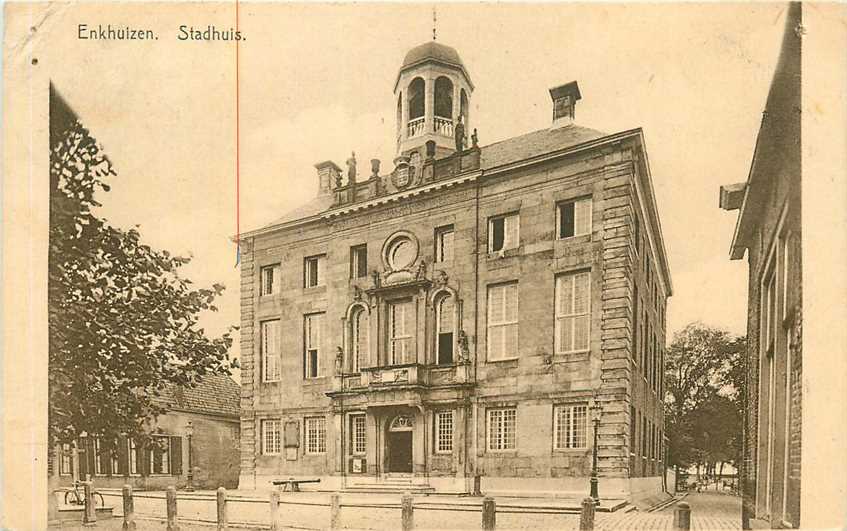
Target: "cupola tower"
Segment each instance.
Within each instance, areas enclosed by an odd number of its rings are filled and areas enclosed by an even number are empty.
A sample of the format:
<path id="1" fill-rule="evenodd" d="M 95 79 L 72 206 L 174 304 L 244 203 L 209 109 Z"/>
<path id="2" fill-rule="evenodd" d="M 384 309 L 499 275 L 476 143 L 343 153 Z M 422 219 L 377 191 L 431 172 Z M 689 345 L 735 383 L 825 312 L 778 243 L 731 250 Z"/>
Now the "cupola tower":
<path id="1" fill-rule="evenodd" d="M 461 120 L 466 137 L 470 138 L 469 115 L 470 99 L 474 86 L 456 50 L 433 40 L 412 49 L 407 53 L 399 71 L 394 91 L 396 105 L 397 141 L 397 152 L 402 155 L 423 148 L 428 141 L 435 141 L 436 156 L 443 156 L 455 151 L 457 146 L 456 127 Z M 464 146 L 470 144 L 466 139 Z"/>

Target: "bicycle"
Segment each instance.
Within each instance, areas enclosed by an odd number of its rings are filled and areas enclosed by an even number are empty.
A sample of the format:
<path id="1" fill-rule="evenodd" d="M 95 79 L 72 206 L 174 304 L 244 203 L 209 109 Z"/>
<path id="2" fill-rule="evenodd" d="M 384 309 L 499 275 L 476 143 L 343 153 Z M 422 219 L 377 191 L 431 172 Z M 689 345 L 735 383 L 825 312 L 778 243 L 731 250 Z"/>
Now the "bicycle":
<path id="1" fill-rule="evenodd" d="M 82 482 L 74 481 L 72 490 L 68 489 L 65 493 L 64 500 L 66 505 L 85 505 L 85 501 L 84 492 L 80 492 L 79 488 Z M 99 498 L 99 507 L 105 507 L 105 502 L 103 496 L 96 490 L 92 492 L 92 496 L 95 500 L 95 507 L 98 507 L 97 498 Z"/>

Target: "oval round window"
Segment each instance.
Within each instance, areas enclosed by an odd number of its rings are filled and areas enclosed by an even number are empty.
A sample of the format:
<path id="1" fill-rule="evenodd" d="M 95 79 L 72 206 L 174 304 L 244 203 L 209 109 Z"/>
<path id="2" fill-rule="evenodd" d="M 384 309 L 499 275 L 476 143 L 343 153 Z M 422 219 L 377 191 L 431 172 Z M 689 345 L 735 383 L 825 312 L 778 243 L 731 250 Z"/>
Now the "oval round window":
<path id="1" fill-rule="evenodd" d="M 388 260 L 393 270 L 406 269 L 412 265 L 416 257 L 416 251 L 414 243 L 407 238 L 399 238 L 392 243 L 388 253 Z"/>

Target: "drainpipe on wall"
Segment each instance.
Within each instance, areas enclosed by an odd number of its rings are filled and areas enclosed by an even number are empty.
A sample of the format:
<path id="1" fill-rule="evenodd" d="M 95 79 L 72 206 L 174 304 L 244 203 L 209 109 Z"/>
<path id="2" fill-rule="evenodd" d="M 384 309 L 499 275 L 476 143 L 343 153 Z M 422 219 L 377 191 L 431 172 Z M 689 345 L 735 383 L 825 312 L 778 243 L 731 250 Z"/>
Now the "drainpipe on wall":
<path id="1" fill-rule="evenodd" d="M 480 187 L 484 173 L 484 169 L 475 182 L 475 227 L 474 250 L 474 350 L 473 380 L 472 384 L 473 393 L 472 402 L 473 442 L 472 469 L 474 480 L 473 495 L 480 495 L 479 488 L 481 482 L 478 473 L 478 398 L 476 394 L 478 360 L 479 348 L 479 249 L 480 225 L 479 221 L 480 207 Z"/>

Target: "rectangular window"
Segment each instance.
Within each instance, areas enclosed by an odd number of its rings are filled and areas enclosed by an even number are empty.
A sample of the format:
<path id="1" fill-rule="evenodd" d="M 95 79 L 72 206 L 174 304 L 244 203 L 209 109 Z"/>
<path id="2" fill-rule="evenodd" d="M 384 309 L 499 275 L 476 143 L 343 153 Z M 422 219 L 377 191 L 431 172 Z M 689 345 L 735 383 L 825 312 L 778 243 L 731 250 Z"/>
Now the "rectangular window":
<path id="1" fill-rule="evenodd" d="M 489 252 L 496 252 L 519 247 L 519 215 L 515 213 L 506 215 L 496 217 L 489 219 L 489 231 L 488 244 Z"/>
<path id="2" fill-rule="evenodd" d="M 350 445 L 352 454 L 357 455 L 362 455 L 366 453 L 366 419 L 365 415 L 358 414 L 350 416 Z"/>
<path id="3" fill-rule="evenodd" d="M 280 342 L 280 320 L 262 321 L 260 328 L 263 377 L 263 382 L 272 382 L 279 381 L 281 376 L 280 364 L 281 364 L 279 348 Z"/>
<path id="4" fill-rule="evenodd" d="M 556 276 L 555 297 L 556 295 L 555 317 L 556 353 L 565 353 L 589 350 L 590 318 L 590 273 L 586 271 Z"/>
<path id="5" fill-rule="evenodd" d="M 487 349 L 487 360 L 492 361 L 508 359 L 517 357 L 518 333 L 518 283 L 513 283 L 488 286 Z"/>
<path id="6" fill-rule="evenodd" d="M 636 434 L 636 412 L 634 406 L 630 406 L 630 432 L 629 436 L 630 454 L 635 456 Z"/>
<path id="7" fill-rule="evenodd" d="M 304 287 L 309 288 L 323 285 L 323 268 L 325 257 L 322 255 L 318 256 L 308 257 L 304 259 Z"/>
<path id="8" fill-rule="evenodd" d="M 59 471 L 60 475 L 72 475 L 72 449 L 71 444 L 65 443 L 61 445 L 60 467 Z"/>
<path id="9" fill-rule="evenodd" d="M 768 355 L 772 355 L 773 351 L 774 335 L 776 328 L 776 324 L 777 314 L 776 309 L 777 305 L 776 298 L 776 285 L 773 266 L 770 266 L 763 285 L 763 303 L 761 312 L 763 317 L 762 330 L 763 346 Z"/>
<path id="10" fill-rule="evenodd" d="M 322 344 L 324 315 L 323 313 L 317 313 L 304 316 L 304 378 L 317 378 L 320 374 L 320 356 Z"/>
<path id="11" fill-rule="evenodd" d="M 558 225 L 558 238 L 562 239 L 589 234 L 591 231 L 591 221 L 592 199 L 589 197 L 559 204 L 557 209 Z"/>
<path id="12" fill-rule="evenodd" d="M 306 454 L 322 454 L 326 452 L 326 421 L 325 417 L 308 417 L 305 419 L 306 429 Z"/>
<path id="13" fill-rule="evenodd" d="M 389 305 L 389 348 L 391 357 L 390 361 L 392 365 L 398 365 L 410 362 L 412 355 L 412 344 L 415 324 L 414 313 L 414 308 L 411 301 L 403 301 L 401 302 L 394 302 Z"/>
<path id="14" fill-rule="evenodd" d="M 435 303 L 436 313 L 436 332 L 437 336 L 436 349 L 436 360 L 438 364 L 453 364 L 453 352 L 455 308 L 452 295 L 446 294 L 437 298 Z"/>
<path id="15" fill-rule="evenodd" d="M 368 273 L 367 256 L 367 245 L 364 244 L 351 247 L 350 250 L 350 279 L 367 277 Z"/>
<path id="16" fill-rule="evenodd" d="M 453 450 L 453 411 L 440 411 L 435 413 L 435 427 L 434 431 L 436 438 L 435 445 L 436 453 L 451 453 Z"/>
<path id="17" fill-rule="evenodd" d="M 170 474 L 170 438 L 167 436 L 160 436 L 151 436 L 151 442 L 152 446 L 150 452 L 149 458 L 151 475 L 165 475 Z"/>
<path id="18" fill-rule="evenodd" d="M 560 450 L 569 449 L 582 449 L 587 447 L 587 440 L 586 436 L 587 428 L 587 404 L 577 404 L 575 405 L 562 405 L 554 407 L 554 449 Z"/>
<path id="19" fill-rule="evenodd" d="M 638 212 L 633 212 L 634 236 L 634 245 L 636 254 L 638 254 L 640 250 L 640 244 L 641 240 L 640 233 L 640 222 Z"/>
<path id="20" fill-rule="evenodd" d="M 262 454 L 267 455 L 275 455 L 280 453 L 281 449 L 281 421 L 278 419 L 265 419 L 261 421 L 262 450 Z"/>
<path id="21" fill-rule="evenodd" d="M 502 409 L 489 409 L 488 412 L 487 432 L 488 450 L 495 451 L 514 450 L 516 447 L 516 408 L 504 408 Z"/>
<path id="22" fill-rule="evenodd" d="M 261 268 L 260 281 L 261 279 L 260 294 L 263 296 L 278 294 L 280 286 L 280 264 L 275 264 L 273 265 L 265 266 Z"/>
<path id="23" fill-rule="evenodd" d="M 129 449 L 128 457 L 129 461 L 129 471 L 130 475 L 140 475 L 140 468 L 139 459 L 138 448 L 137 444 L 135 440 L 130 438 L 128 441 Z"/>
<path id="24" fill-rule="evenodd" d="M 639 332 L 638 309 L 639 307 L 638 288 L 635 284 L 633 290 L 633 327 L 632 325 L 633 335 L 632 348 L 633 350 L 632 357 L 636 364 L 639 363 L 639 351 L 638 353 L 639 345 L 639 337 L 638 339 Z"/>
<path id="25" fill-rule="evenodd" d="M 437 228 L 435 232 L 435 262 L 451 262 L 453 258 L 454 229 L 453 225 Z"/>

